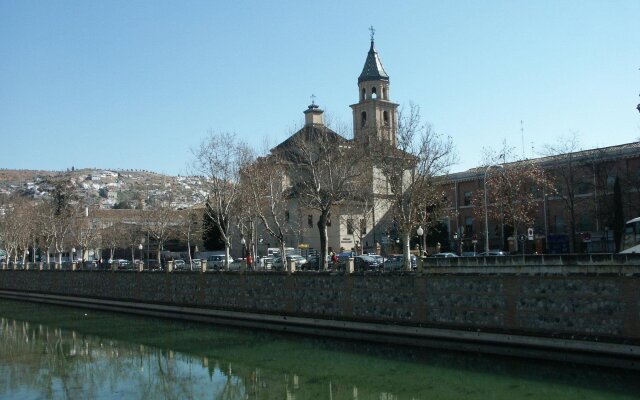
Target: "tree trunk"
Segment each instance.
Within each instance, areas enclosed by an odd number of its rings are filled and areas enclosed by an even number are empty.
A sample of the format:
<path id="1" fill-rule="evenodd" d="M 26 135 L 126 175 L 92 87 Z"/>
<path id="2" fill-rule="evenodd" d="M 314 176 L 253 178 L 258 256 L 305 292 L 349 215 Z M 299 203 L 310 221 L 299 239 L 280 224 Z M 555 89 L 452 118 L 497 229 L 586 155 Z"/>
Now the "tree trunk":
<path id="1" fill-rule="evenodd" d="M 191 271 L 192 267 L 192 258 L 190 244 L 190 240 L 187 240 L 187 246 L 188 256 L 189 268 Z"/>
<path id="2" fill-rule="evenodd" d="M 327 271 L 329 267 L 327 259 L 328 249 L 328 235 L 327 230 L 328 210 L 326 210 L 321 213 L 318 221 L 317 226 L 319 230 L 320 238 L 320 255 L 319 266 L 322 261 L 321 268 L 322 271 Z"/>
<path id="3" fill-rule="evenodd" d="M 406 271 L 410 271 L 412 266 L 411 260 L 410 247 L 410 232 L 402 232 L 402 239 L 403 243 L 402 243 L 404 263 L 404 270 Z"/>
<path id="4" fill-rule="evenodd" d="M 230 242 L 227 240 L 225 240 L 225 263 L 224 261 L 225 266 L 225 270 L 229 270 L 230 268 Z"/>
<path id="5" fill-rule="evenodd" d="M 288 267 L 286 264 L 286 257 L 285 244 L 284 240 L 280 240 L 282 241 L 279 241 L 280 254 L 282 262 L 282 268 L 284 271 Z"/>

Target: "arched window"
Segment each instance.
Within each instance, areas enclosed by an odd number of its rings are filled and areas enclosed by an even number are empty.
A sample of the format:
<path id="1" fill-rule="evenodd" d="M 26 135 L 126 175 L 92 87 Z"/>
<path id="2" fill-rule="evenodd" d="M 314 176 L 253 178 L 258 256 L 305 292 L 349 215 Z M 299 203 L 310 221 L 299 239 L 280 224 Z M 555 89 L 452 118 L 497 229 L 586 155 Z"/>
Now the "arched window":
<path id="1" fill-rule="evenodd" d="M 387 88 L 385 87 L 383 87 L 382 90 L 382 97 L 384 100 L 388 100 Z"/>
<path id="2" fill-rule="evenodd" d="M 362 88 L 361 95 L 361 101 L 365 100 L 365 97 L 366 93 L 365 88 Z"/>
<path id="3" fill-rule="evenodd" d="M 377 99 L 377 92 L 376 87 L 372 87 L 371 92 L 371 96 L 373 99 Z"/>
<path id="4" fill-rule="evenodd" d="M 367 126 L 366 125 L 366 121 L 367 115 L 366 117 L 366 112 L 363 111 L 361 114 L 361 127 Z"/>
<path id="5" fill-rule="evenodd" d="M 388 111 L 383 111 L 383 121 L 384 125 L 389 125 L 389 115 Z"/>

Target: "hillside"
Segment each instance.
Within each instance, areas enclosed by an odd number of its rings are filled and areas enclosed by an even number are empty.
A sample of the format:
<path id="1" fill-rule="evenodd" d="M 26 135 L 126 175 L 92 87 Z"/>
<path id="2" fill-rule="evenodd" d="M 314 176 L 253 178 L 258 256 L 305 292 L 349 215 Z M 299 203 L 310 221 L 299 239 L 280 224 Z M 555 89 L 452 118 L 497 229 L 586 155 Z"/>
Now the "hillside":
<path id="1" fill-rule="evenodd" d="M 146 204 L 153 204 L 157 198 L 171 196 L 174 208 L 188 208 L 200 203 L 205 193 L 202 178 L 198 177 L 170 176 L 147 171 L 129 170 L 83 169 L 62 172 L 33 170 L 21 170 L 1 169 L 0 174 L 0 194 L 11 194 L 18 193 L 35 198 L 47 198 L 52 188 L 49 182 L 51 179 L 68 181 L 78 197 L 85 199 L 88 203 L 102 209 L 137 207 L 142 201 Z"/>

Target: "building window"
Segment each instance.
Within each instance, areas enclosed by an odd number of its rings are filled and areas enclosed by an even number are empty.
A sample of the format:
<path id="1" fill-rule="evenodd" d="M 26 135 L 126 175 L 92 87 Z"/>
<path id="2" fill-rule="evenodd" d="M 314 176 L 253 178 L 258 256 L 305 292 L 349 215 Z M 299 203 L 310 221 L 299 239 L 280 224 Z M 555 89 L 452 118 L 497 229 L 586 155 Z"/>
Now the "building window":
<path id="1" fill-rule="evenodd" d="M 388 100 L 387 90 L 386 87 L 383 87 L 382 90 L 382 97 L 384 100 Z"/>
<path id="2" fill-rule="evenodd" d="M 472 235 L 473 233 L 473 219 L 471 216 L 467 216 L 466 218 L 465 216 L 465 232 L 467 236 Z"/>
<path id="3" fill-rule="evenodd" d="M 577 192 L 579 194 L 587 194 L 589 191 L 589 183 L 583 180 L 582 180 L 578 183 Z"/>
<path id="4" fill-rule="evenodd" d="M 555 218 L 554 224 L 555 228 L 555 233 L 564 233 L 565 231 L 565 225 L 564 218 L 561 216 L 556 215 Z"/>
<path id="5" fill-rule="evenodd" d="M 351 219 L 347 219 L 347 234 L 352 234 L 354 233 L 353 224 L 353 220 Z"/>
<path id="6" fill-rule="evenodd" d="M 389 124 L 389 115 L 388 111 L 383 111 L 383 121 L 384 125 L 388 126 Z"/>
<path id="7" fill-rule="evenodd" d="M 616 176 L 611 176 L 611 175 L 607 177 L 607 187 L 608 189 L 613 190 L 615 184 Z"/>
<path id="8" fill-rule="evenodd" d="M 592 231 L 593 229 L 592 219 L 590 215 L 582 215 L 580 218 L 580 230 L 583 231 Z"/>
<path id="9" fill-rule="evenodd" d="M 367 117 L 366 112 L 363 111 L 361 114 L 361 127 L 365 127 L 366 125 L 366 121 Z"/>
<path id="10" fill-rule="evenodd" d="M 364 101 L 365 100 L 366 92 L 364 88 L 362 88 L 361 95 L 361 101 Z"/>
<path id="11" fill-rule="evenodd" d="M 376 87 L 372 87 L 371 94 L 372 99 L 377 99 L 377 94 Z"/>
<path id="12" fill-rule="evenodd" d="M 468 191 L 464 192 L 464 205 L 467 206 L 471 205 L 471 200 L 472 192 Z"/>
<path id="13" fill-rule="evenodd" d="M 313 217 L 310 213 L 308 216 L 308 227 L 312 228 L 313 226 Z"/>

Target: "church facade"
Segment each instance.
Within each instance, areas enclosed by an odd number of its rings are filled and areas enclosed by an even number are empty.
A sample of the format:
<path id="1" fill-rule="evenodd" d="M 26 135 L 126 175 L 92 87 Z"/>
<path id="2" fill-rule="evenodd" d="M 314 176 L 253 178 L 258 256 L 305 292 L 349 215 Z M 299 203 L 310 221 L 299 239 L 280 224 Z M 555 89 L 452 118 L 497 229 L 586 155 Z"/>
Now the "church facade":
<path id="1" fill-rule="evenodd" d="M 390 79 L 380 59 L 372 36 L 370 46 L 362 71 L 357 80 L 358 86 L 358 102 L 350 105 L 353 117 L 353 139 L 346 138 L 325 125 L 323 110 L 313 102 L 304 112 L 305 124 L 300 130 L 270 151 L 273 155 L 291 146 L 295 146 L 294 142 L 301 136 L 328 135 L 336 146 L 343 146 L 360 150 L 365 149 L 373 141 L 382 142 L 395 146 L 398 126 L 398 104 L 391 101 L 390 90 Z M 327 236 L 329 251 L 338 252 L 353 252 L 359 254 L 371 252 L 382 253 L 392 252 L 391 246 L 395 243 L 397 234 L 393 233 L 393 226 L 384 218 L 389 208 L 389 204 L 385 197 L 388 187 L 379 184 L 383 180 L 373 164 L 359 179 L 365 183 L 358 186 L 362 196 L 369 205 L 365 207 L 352 201 L 342 202 L 332 207 L 327 224 Z M 320 250 L 321 244 L 320 232 L 317 225 L 320 214 L 318 210 L 307 207 L 294 194 L 288 202 L 287 221 L 290 227 L 286 240 L 286 246 L 306 250 Z M 262 243 L 270 242 L 266 232 L 259 232 Z M 257 248 L 259 254 L 264 253 L 264 249 Z M 291 177 L 285 177 L 285 181 L 291 181 Z"/>

